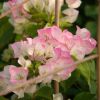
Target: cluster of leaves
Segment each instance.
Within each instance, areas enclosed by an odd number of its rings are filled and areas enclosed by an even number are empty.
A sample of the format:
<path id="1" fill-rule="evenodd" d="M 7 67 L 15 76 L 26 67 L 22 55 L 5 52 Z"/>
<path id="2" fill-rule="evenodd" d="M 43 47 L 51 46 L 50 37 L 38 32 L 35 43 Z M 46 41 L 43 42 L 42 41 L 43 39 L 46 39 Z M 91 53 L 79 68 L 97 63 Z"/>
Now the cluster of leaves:
<path id="1" fill-rule="evenodd" d="M 78 69 L 73 72 L 71 77 L 67 80 L 60 83 L 60 92 L 64 94 L 65 100 L 66 100 L 69 98 L 72 100 L 96 100 L 96 73 L 95 66 L 96 64 L 94 60 L 87 62 L 79 65 Z M 15 61 L 11 59 L 11 55 L 12 55 L 8 47 L 9 44 L 19 40 L 24 39 L 23 35 L 15 34 L 13 32 L 14 29 L 12 25 L 8 22 L 8 18 L 6 17 L 2 19 L 0 19 L 0 69 L 3 69 L 3 66 L 6 65 L 11 64 L 15 64 Z M 80 10 L 80 14 L 78 19 L 75 24 L 70 27 L 69 28 L 68 26 L 69 30 L 74 31 L 75 27 L 76 24 L 80 26 L 88 28 L 91 32 L 92 33 L 92 37 L 96 38 L 97 28 L 97 5 L 95 0 L 82 0 L 83 3 L 79 9 Z M 10 94 L 5 97 L 0 97 L 0 100 L 34 100 L 52 100 L 53 88 L 52 90 L 51 86 L 43 86 L 34 94 L 34 98 L 33 99 L 33 95 L 30 95 L 26 94 L 24 98 L 20 99 L 17 98 L 16 95 L 14 95 L 11 97 L 12 94 Z M 33 25 L 33 24 L 28 27 L 26 26 L 25 30 L 26 34 L 27 32 L 29 33 L 28 35 L 32 37 L 33 37 L 37 34 L 32 34 L 37 32 L 33 30 L 35 29 L 36 30 L 42 27 L 43 25 L 42 26 L 43 22 L 42 24 L 41 22 L 39 26 Z M 2 3 L 7 0 L 1 0 L 0 3 L 0 10 L 2 7 Z M 1 9 L 0 11 L 1 13 Z M 40 14 L 39 16 L 41 16 Z M 33 17 L 35 17 L 34 15 Z"/>

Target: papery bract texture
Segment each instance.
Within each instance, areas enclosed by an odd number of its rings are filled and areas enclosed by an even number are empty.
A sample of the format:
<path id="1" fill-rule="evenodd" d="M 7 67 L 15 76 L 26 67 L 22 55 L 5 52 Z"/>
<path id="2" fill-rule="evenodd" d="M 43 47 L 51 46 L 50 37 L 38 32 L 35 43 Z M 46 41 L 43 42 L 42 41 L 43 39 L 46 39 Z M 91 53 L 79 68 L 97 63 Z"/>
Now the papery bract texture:
<path id="1" fill-rule="evenodd" d="M 56 56 L 55 57 L 48 60 L 46 64 L 46 65 L 41 66 L 39 67 L 39 71 L 40 75 L 46 74 L 50 72 L 54 72 L 55 70 L 60 69 L 65 67 L 69 64 L 73 63 L 74 62 L 69 53 L 68 52 L 60 51 L 62 50 L 58 48 L 55 50 Z M 53 75 L 53 74 L 49 76 L 43 80 L 44 84 L 46 82 L 51 82 L 51 80 L 55 80 L 59 82 L 62 80 L 63 80 L 67 79 L 70 75 L 70 73 L 77 67 L 73 66 L 69 67 L 71 68 L 66 68 L 66 69 L 57 73 Z"/>
<path id="2" fill-rule="evenodd" d="M 23 67 L 10 67 L 9 70 L 11 77 L 10 78 L 10 82 L 15 84 L 18 83 L 25 82 L 27 79 L 28 73 L 28 69 L 27 69 Z"/>
<path id="3" fill-rule="evenodd" d="M 67 15 L 60 20 L 64 21 L 71 23 L 74 23 L 76 20 L 78 16 L 79 12 L 78 10 L 71 8 L 69 8 L 65 10 L 64 9 L 63 14 Z"/>
<path id="4" fill-rule="evenodd" d="M 83 59 L 84 57 L 92 52 L 96 46 L 96 40 L 91 37 L 91 35 L 90 31 L 85 28 L 82 28 L 82 29 L 78 26 L 77 25 L 77 30 L 75 35 L 68 31 L 67 29 L 62 31 L 59 27 L 55 26 L 51 26 L 53 27 L 47 27 L 38 30 L 38 36 L 37 36 L 34 38 L 27 38 L 27 39 L 22 41 L 16 42 L 10 45 L 10 46 L 14 52 L 14 58 L 16 58 L 18 59 L 18 63 L 22 66 L 21 67 L 17 67 L 13 65 L 9 65 L 8 67 L 5 67 L 3 72 L 0 72 L 0 80 L 2 80 L 2 85 L 4 82 L 3 88 L 7 87 L 9 84 L 14 85 L 22 83 L 27 81 L 27 78 L 35 77 L 38 75 L 42 76 L 43 75 L 48 75 L 48 76 L 42 79 L 38 80 L 37 84 L 38 83 L 49 83 L 53 80 L 55 80 L 58 82 L 68 79 L 73 71 L 76 69 L 76 65 L 68 66 L 74 63 L 74 61 Z M 37 89 L 37 85 L 35 84 L 30 84 L 32 85 L 27 85 L 27 86 L 17 90 L 13 91 L 12 91 L 20 97 L 24 97 L 24 93 L 34 93 Z M 30 74 L 30 67 L 32 72 L 32 77 Z M 58 71 L 59 69 L 59 72 L 55 72 Z M 35 63 L 38 62 L 40 63 Z"/>
<path id="5" fill-rule="evenodd" d="M 81 4 L 81 0 L 66 0 L 66 4 L 67 3 L 69 8 L 78 8 Z"/>
<path id="6" fill-rule="evenodd" d="M 22 4 L 19 8 L 15 9 L 12 10 L 12 16 L 15 21 L 17 19 L 15 18 L 20 18 L 22 16 L 20 15 L 28 16 L 29 15 L 25 10 L 23 7 L 23 6 Z M 7 10 L 14 6 L 19 4 L 23 2 L 23 0 L 9 0 L 9 1 L 4 3 L 3 8 L 3 10 Z"/>
<path id="7" fill-rule="evenodd" d="M 55 26 L 51 27 L 49 27 L 42 29 L 38 30 L 38 36 L 32 39 L 28 37 L 26 41 L 17 42 L 11 45 L 12 49 L 14 50 L 14 54 L 15 58 L 19 58 L 21 56 L 30 56 L 30 55 L 32 56 L 34 60 L 40 57 L 40 59 L 43 58 L 53 57 L 55 56 L 54 51 L 55 48 L 59 48 L 63 51 L 66 51 L 73 56 L 78 59 L 83 59 L 85 55 L 87 55 L 92 52 L 96 45 L 96 41 L 92 38 L 91 39 L 90 32 L 86 29 L 84 28 L 82 29 L 77 26 L 77 28 L 76 35 L 74 35 L 70 32 L 67 30 L 62 31 L 59 27 Z"/>

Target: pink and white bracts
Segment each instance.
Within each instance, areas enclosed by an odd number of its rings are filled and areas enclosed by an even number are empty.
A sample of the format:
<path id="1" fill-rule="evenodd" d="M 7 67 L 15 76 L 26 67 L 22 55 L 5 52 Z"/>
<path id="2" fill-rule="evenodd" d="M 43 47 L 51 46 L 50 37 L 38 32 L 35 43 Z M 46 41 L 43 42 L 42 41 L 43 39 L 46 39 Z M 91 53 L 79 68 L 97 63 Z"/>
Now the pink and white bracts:
<path id="1" fill-rule="evenodd" d="M 16 84 L 27 81 L 27 80 L 29 73 L 29 67 L 33 66 L 32 65 L 32 62 L 37 61 L 41 62 L 41 63 L 38 67 L 38 71 L 40 76 L 47 73 L 52 72 L 63 67 L 65 67 L 69 64 L 75 63 L 73 57 L 77 60 L 83 59 L 85 56 L 86 55 L 90 54 L 96 46 L 96 42 L 92 37 L 91 39 L 90 33 L 87 29 L 78 27 L 77 25 L 77 28 L 76 35 L 74 35 L 70 32 L 67 30 L 62 31 L 59 27 L 55 26 L 51 26 L 53 27 L 49 27 L 38 30 L 38 36 L 32 39 L 33 38 L 28 38 L 24 41 L 16 42 L 10 45 L 14 52 L 14 58 L 18 58 L 18 63 L 19 63 L 21 67 L 17 67 L 13 65 L 9 65 L 9 66 L 4 68 L 4 71 L 0 73 L 0 79 L 5 83 L 4 86 L 5 88 L 5 85 L 14 84 Z M 59 82 L 68 78 L 71 74 L 76 68 L 76 66 L 74 65 L 64 70 L 57 73 L 53 74 L 49 76 L 44 79 L 40 80 L 40 82 L 47 83 L 53 81 L 51 80 L 55 80 Z M 33 86 L 28 86 L 24 88 L 19 90 L 13 91 L 15 93 L 20 97 L 24 96 L 24 92 L 35 92 L 36 90 L 36 85 L 31 85 Z M 24 58 L 27 57 L 27 59 Z M 33 77 L 35 77 L 34 75 Z M 33 70 L 34 72 L 34 69 Z"/>
<path id="2" fill-rule="evenodd" d="M 31 55 L 31 59 L 32 61 L 37 60 L 43 62 L 43 66 L 42 64 L 39 68 L 39 74 L 42 75 L 43 73 L 47 73 L 61 67 L 74 62 L 75 61 L 71 58 L 73 57 L 77 59 L 78 60 L 83 59 L 84 57 L 92 52 L 96 45 L 96 41 L 92 38 L 90 36 L 90 32 L 86 29 L 84 28 L 82 29 L 77 26 L 77 28 L 76 35 L 74 35 L 70 32 L 67 30 L 62 31 L 59 27 L 55 26 L 51 26 L 53 27 L 50 27 L 38 30 L 38 36 L 32 39 L 28 37 L 26 41 L 17 42 L 11 45 L 11 46 L 14 51 L 14 57 L 16 58 L 20 58 L 20 56 L 26 56 L 30 57 Z M 69 74 L 77 67 L 73 66 L 64 71 L 60 72 L 55 75 L 50 76 L 49 79 L 45 80 L 47 81 L 45 82 L 58 79 L 57 81 L 60 81 L 66 79 L 69 75 Z M 30 61 L 30 58 L 29 59 Z M 20 63 L 20 60 L 19 61 Z"/>
<path id="3" fill-rule="evenodd" d="M 63 14 L 67 15 L 60 20 L 64 21 L 71 23 L 74 23 L 76 21 L 79 14 L 79 11 L 75 8 L 78 8 L 81 4 L 81 0 L 65 0 L 67 5 L 68 5 L 68 9 L 65 9 L 63 12 Z"/>

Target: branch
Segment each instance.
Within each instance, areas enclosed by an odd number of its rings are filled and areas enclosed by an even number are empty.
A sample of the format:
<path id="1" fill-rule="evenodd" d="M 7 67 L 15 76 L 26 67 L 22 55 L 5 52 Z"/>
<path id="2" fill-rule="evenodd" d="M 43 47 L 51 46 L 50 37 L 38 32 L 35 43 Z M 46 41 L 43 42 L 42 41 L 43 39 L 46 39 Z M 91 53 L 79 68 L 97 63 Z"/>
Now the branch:
<path id="1" fill-rule="evenodd" d="M 59 27 L 59 15 L 60 11 L 59 2 L 60 4 L 59 0 L 55 0 L 55 25 Z M 59 93 L 59 83 L 56 81 L 54 81 L 54 91 L 56 93 L 54 94 Z"/>
<path id="2" fill-rule="evenodd" d="M 98 56 L 97 63 L 97 96 L 98 100 L 100 100 L 100 0 L 98 0 L 98 27 L 97 40 L 98 43 L 97 47 L 99 47 L 97 49 L 99 57 Z"/>
<path id="3" fill-rule="evenodd" d="M 58 73 L 58 72 L 63 70 L 74 65 L 77 65 L 84 62 L 97 58 L 98 56 L 96 53 L 95 55 L 91 55 L 91 56 L 85 58 L 85 59 L 77 61 L 73 63 L 68 65 L 68 66 L 61 68 L 57 69 L 52 72 L 44 74 L 45 75 L 38 76 L 35 78 L 29 80 L 23 83 L 18 84 L 14 86 L 9 86 L 7 89 L 0 93 L 0 96 L 5 95 L 11 92 L 26 86 L 30 84 L 36 84 L 41 82 L 39 81 L 43 81 L 42 80 L 46 78 L 44 77 L 48 77 L 48 76 L 53 74 Z"/>

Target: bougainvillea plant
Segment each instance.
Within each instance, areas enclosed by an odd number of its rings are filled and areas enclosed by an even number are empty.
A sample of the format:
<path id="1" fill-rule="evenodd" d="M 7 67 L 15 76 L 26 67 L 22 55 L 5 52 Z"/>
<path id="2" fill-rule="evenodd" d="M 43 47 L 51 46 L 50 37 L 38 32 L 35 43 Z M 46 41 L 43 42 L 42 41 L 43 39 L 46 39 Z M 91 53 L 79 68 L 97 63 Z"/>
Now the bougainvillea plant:
<path id="1" fill-rule="evenodd" d="M 17 9 L 13 10 L 11 15 L 9 15 L 9 19 L 10 23 L 14 26 L 15 30 L 15 33 L 23 34 L 25 32 L 25 28 L 31 25 L 39 25 L 39 21 L 43 23 L 42 27 L 44 27 L 45 28 L 38 29 L 37 32 L 38 34 L 34 38 L 28 37 L 26 39 L 10 44 L 9 47 L 12 51 L 13 53 L 13 57 L 17 62 L 17 66 L 15 65 L 9 65 L 5 66 L 3 71 L 1 72 L 0 73 L 0 82 L 1 80 L 0 86 L 4 89 L 8 89 L 6 88 L 10 85 L 16 85 L 26 81 L 32 78 L 36 78 L 39 74 L 40 76 L 47 73 L 52 72 L 57 69 L 64 67 L 65 67 L 70 64 L 75 62 L 75 61 L 84 59 L 84 57 L 88 55 L 95 49 L 96 45 L 96 40 L 91 37 L 91 35 L 90 31 L 85 28 L 81 28 L 78 26 L 76 26 L 77 28 L 75 35 L 66 29 L 62 31 L 59 27 L 53 25 L 54 23 L 54 18 L 55 0 L 31 0 L 25 4 L 21 6 Z M 60 82 L 69 78 L 70 77 L 72 72 L 76 69 L 76 65 L 72 65 L 74 66 L 69 67 L 64 70 L 51 75 L 50 75 L 44 79 L 40 80 L 37 84 L 30 84 L 24 87 L 17 90 L 11 91 L 14 93 L 20 98 L 24 97 L 24 93 L 35 93 L 38 89 L 41 83 L 42 84 L 49 84 L 54 80 L 58 82 Z M 71 24 L 76 21 L 77 18 L 79 13 L 76 9 L 80 6 L 81 2 L 80 0 L 65 0 L 65 4 L 63 0 L 60 0 L 60 9 L 64 4 L 66 5 L 67 3 L 67 8 L 65 9 L 61 12 L 60 21 L 61 24 L 65 23 L 69 23 Z M 4 3 L 3 8 L 3 12 L 9 9 L 14 5 L 22 3 L 22 0 L 8 0 L 10 1 Z M 54 100 L 63 100 L 62 94 L 58 93 L 60 94 L 53 95 Z"/>
<path id="2" fill-rule="evenodd" d="M 41 28 L 41 27 L 50 25 L 50 26 L 54 24 L 54 19 L 55 13 L 54 15 L 55 7 L 55 0 L 29 0 L 28 2 L 18 8 L 19 9 L 13 10 L 12 8 L 12 15 L 7 15 L 10 16 L 9 21 L 13 26 L 14 26 L 15 30 L 14 32 L 18 34 L 25 34 L 26 30 L 27 27 L 36 26 Z M 62 26 L 64 26 L 64 23 L 66 27 L 67 26 L 69 25 L 70 22 L 70 24 L 75 22 L 78 16 L 79 12 L 79 11 L 75 9 L 78 8 L 80 6 L 81 2 L 80 0 L 66 0 L 66 4 L 64 5 L 67 5 L 65 9 L 63 9 L 62 13 L 61 11 L 60 24 Z M 4 12 L 11 8 L 12 7 L 17 4 L 20 4 L 24 1 L 22 0 L 9 0 L 9 1 L 4 3 L 3 7 L 2 12 Z M 62 6 L 63 6 L 64 2 L 64 0 L 59 0 L 60 4 L 59 6 L 60 10 Z"/>
<path id="3" fill-rule="evenodd" d="M 59 27 L 55 26 L 50 27 L 41 29 L 38 30 L 38 36 L 32 39 L 33 38 L 27 38 L 27 40 L 18 42 L 16 42 L 10 45 L 14 52 L 14 57 L 15 59 L 18 58 L 18 62 L 20 67 L 12 65 L 10 65 L 6 67 L 3 68 L 5 68 L 3 72 L 1 72 L 1 77 L 4 81 L 4 83 L 8 85 L 11 84 L 15 84 L 26 81 L 28 79 L 32 77 L 36 77 L 37 75 L 41 75 L 60 68 L 72 63 L 76 60 L 79 60 L 84 58 L 84 56 L 89 54 L 92 52 L 96 45 L 96 41 L 92 38 L 90 36 L 90 32 L 86 29 L 85 28 L 81 29 L 78 26 L 77 28 L 76 35 L 74 35 L 70 32 L 67 30 L 62 31 Z M 70 68 L 66 68 L 66 70 L 60 72 L 53 75 L 51 75 L 47 77 L 42 81 L 39 81 L 43 83 L 48 83 L 52 81 L 53 80 L 55 80 L 59 82 L 68 78 L 69 77 L 70 77 L 72 71 L 75 70 L 76 66 L 71 66 Z M 26 86 L 25 89 L 22 89 L 18 91 L 11 91 L 15 93 L 20 97 L 22 97 L 25 91 L 26 93 L 27 91 L 27 88 L 29 89 L 31 90 L 27 92 L 33 92 L 36 91 L 35 85 L 32 85 L 32 87 L 29 85 L 26 89 Z M 39 62 L 39 64 L 35 69 L 32 65 L 33 61 L 38 62 Z M 30 67 L 32 70 L 32 72 L 30 72 Z M 31 77 L 30 73 L 33 74 Z M 34 90 L 32 91 L 31 89 L 33 88 Z M 7 69 L 9 70 L 6 70 Z"/>

